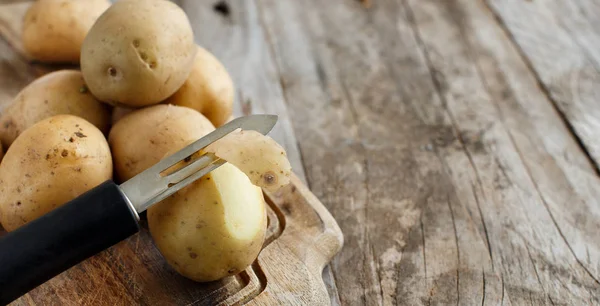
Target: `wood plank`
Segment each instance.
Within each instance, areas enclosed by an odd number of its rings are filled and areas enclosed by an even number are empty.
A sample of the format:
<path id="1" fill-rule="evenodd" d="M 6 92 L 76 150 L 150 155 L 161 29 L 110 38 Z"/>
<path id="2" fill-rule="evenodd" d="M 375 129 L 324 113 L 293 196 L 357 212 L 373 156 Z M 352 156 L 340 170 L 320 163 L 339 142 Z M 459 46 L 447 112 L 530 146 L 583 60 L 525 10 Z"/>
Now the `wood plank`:
<path id="1" fill-rule="evenodd" d="M 590 274 L 586 266 L 580 265 L 580 259 L 572 251 L 573 244 L 596 251 L 599 246 L 590 229 L 600 227 L 597 203 L 593 195 L 585 191 L 578 194 L 574 191 L 578 184 L 597 184 L 598 180 L 592 168 L 585 161 L 585 156 L 571 140 L 559 117 L 549 108 L 550 102 L 537 98 L 536 105 L 544 115 L 534 112 L 525 117 L 522 110 L 533 107 L 529 95 L 523 95 L 521 105 L 514 103 L 512 89 L 527 89 L 539 97 L 543 97 L 532 78 L 524 79 L 529 73 L 498 27 L 492 26 L 493 17 L 484 7 L 472 1 L 460 1 L 442 6 L 436 1 L 421 1 L 412 5 L 415 9 L 415 15 L 423 14 L 415 21 L 422 35 L 426 52 L 431 53 L 431 66 L 440 73 L 440 83 L 446 84 L 442 91 L 460 130 L 472 131 L 495 151 L 488 158 L 474 152 L 470 152 L 473 163 L 481 180 L 489 179 L 500 173 L 516 188 L 492 188 L 484 192 L 494 200 L 499 198 L 509 202 L 502 205 L 522 202 L 515 210 L 524 209 L 521 214 L 526 217 L 518 222 L 520 216 L 509 213 L 501 216 L 512 221 L 498 230 L 514 232 L 491 243 L 505 246 L 499 249 L 500 257 L 510 260 L 511 254 L 503 254 L 509 245 L 514 245 L 512 252 L 524 254 L 531 258 L 533 269 L 529 279 L 525 279 L 507 263 L 502 263 L 504 279 L 514 284 L 512 279 L 530 284 L 525 289 L 537 291 L 543 295 L 536 300 L 548 303 L 555 301 L 577 301 L 584 303 L 596 297 L 600 288 L 595 275 Z M 575 160 L 584 167 L 584 171 L 571 171 L 569 164 L 556 162 L 555 157 L 564 160 L 563 155 L 565 151 L 576 156 Z M 532 150 L 534 144 L 557 142 L 562 139 L 563 151 L 547 150 Z M 546 129 L 540 134 L 533 125 L 524 134 L 525 122 L 532 122 L 528 117 L 534 118 L 540 126 L 557 126 L 563 129 Z M 586 225 L 571 225 L 574 216 L 591 213 Z M 529 298 L 516 293 L 512 295 L 514 301 L 524 300 Z M 489 233 L 496 231 L 494 222 L 488 222 Z M 588 266 L 597 267 L 597 258 L 588 262 Z M 529 225 L 512 229 L 509 223 Z M 571 236 L 565 237 L 563 227 L 568 227 Z M 574 286 L 565 289 L 561 284 L 571 282 Z M 472 133 L 468 133 L 462 142 L 469 142 Z M 522 245 L 514 242 L 515 238 L 524 240 Z M 469 50 L 469 45 L 475 45 L 475 50 Z M 513 125 L 509 127 L 502 122 L 507 121 Z M 553 268 L 567 272 L 549 271 Z M 496 111 L 497 106 L 505 111 Z M 488 46 L 495 41 L 496 46 Z"/>
<path id="2" fill-rule="evenodd" d="M 535 77 L 487 8 L 479 1 L 377 1 L 367 10 L 358 3 L 338 1 L 288 2 L 261 0 L 260 5 L 277 60 L 301 149 L 313 153 L 304 157 L 307 175 L 315 193 L 323 198 L 346 234 L 346 246 L 332 264 L 342 304 L 428 304 L 432 303 L 497 304 L 581 304 L 598 303 L 599 287 L 592 270 L 597 262 L 598 241 L 593 236 L 598 227 L 597 177 L 593 168 L 536 82 Z M 576 252 L 581 249 L 591 250 L 588 261 Z"/>
<path id="3" fill-rule="evenodd" d="M 16 3 L 1 4 L 3 9 L 0 12 L 0 33 L 5 40 L 21 55 L 28 60 L 30 60 L 29 56 L 26 55 L 21 40 L 21 31 L 23 23 L 23 17 L 28 8 L 31 6 L 31 2 L 14 2 Z"/>
<path id="4" fill-rule="evenodd" d="M 469 39 L 478 42 L 472 46 L 489 89 L 503 115 L 504 121 L 539 192 L 560 232 L 572 253 L 594 279 L 598 280 L 600 275 L 600 241 L 594 238 L 600 225 L 599 180 L 593 165 L 569 133 L 568 129 L 543 92 L 537 88 L 537 81 L 519 55 L 516 47 L 511 45 L 507 39 L 486 39 L 493 31 L 481 16 L 493 18 L 486 9 L 475 6 L 478 10 L 473 10 L 472 28 L 476 30 Z M 496 37 L 505 37 L 496 27 Z"/>
<path id="5" fill-rule="evenodd" d="M 22 57 L 17 53 L 13 51 L 11 45 L 0 35 L 0 113 L 8 103 L 9 104 L 22 88 L 35 79 L 35 75 L 27 60 Z"/>
<path id="6" fill-rule="evenodd" d="M 490 301 L 501 301 L 501 285 L 499 277 L 493 272 L 485 241 L 478 232 L 468 209 L 458 201 L 452 183 L 430 141 L 453 148 L 453 130 L 436 97 L 430 75 L 416 47 L 411 27 L 403 23 L 397 32 L 397 18 L 404 15 L 403 7 L 388 1 L 374 4 L 371 11 L 365 11 L 361 4 L 340 1 L 314 2 L 260 1 L 265 20 L 276 55 L 290 109 L 296 114 L 293 118 L 302 150 L 313 154 L 304 156 L 307 175 L 315 193 L 323 198 L 345 233 L 345 247 L 332 264 L 342 304 L 421 304 L 458 302 L 459 291 L 480 302 L 485 291 Z M 389 71 L 389 66 L 401 66 L 403 70 Z M 385 50 L 396 54 L 391 59 Z"/>
<path id="7" fill-rule="evenodd" d="M 600 30 L 597 29 L 600 24 L 597 16 L 600 14 L 600 5 L 595 1 L 586 0 L 574 1 L 559 1 L 553 0 L 551 1 L 541 1 L 535 4 L 536 10 L 542 11 L 547 10 L 549 11 L 557 24 L 566 31 L 580 49 L 584 55 L 590 58 L 594 66 L 600 69 L 600 52 L 597 50 L 600 45 Z"/>
<path id="8" fill-rule="evenodd" d="M 598 27 L 591 24 L 582 16 L 583 12 L 574 10 L 587 9 L 591 4 L 586 0 L 587 6 L 577 8 L 579 1 L 491 1 L 486 1 L 512 36 L 531 65 L 544 88 L 567 119 L 598 168 L 600 164 L 600 144 L 596 140 L 600 135 L 600 106 L 597 102 L 600 97 L 600 87 L 596 85 L 600 80 L 600 55 L 598 51 Z M 597 7 L 588 13 L 600 11 Z"/>

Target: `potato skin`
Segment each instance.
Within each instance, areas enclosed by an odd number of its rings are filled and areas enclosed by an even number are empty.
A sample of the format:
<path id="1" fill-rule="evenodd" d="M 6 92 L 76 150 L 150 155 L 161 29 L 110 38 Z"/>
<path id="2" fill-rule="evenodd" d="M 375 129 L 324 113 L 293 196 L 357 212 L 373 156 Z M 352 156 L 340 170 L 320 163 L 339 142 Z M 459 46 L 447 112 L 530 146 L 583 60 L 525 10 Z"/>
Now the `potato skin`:
<path id="1" fill-rule="evenodd" d="M 104 133 L 108 132 L 110 121 L 109 107 L 93 97 L 85 85 L 81 72 L 74 70 L 62 70 L 47 74 L 37 79 L 24 88 L 15 98 L 12 104 L 5 110 L 0 118 L 0 140 L 7 149 L 20 133 L 40 120 L 61 114 L 71 114 L 85 119 L 96 126 Z"/>
<path id="2" fill-rule="evenodd" d="M 196 51 L 192 29 L 188 19 L 184 12 L 175 4 L 165 0 L 123 0 L 115 3 L 101 16 L 90 30 L 83 43 L 81 51 L 81 69 L 90 90 L 98 99 L 112 104 L 139 107 L 156 104 L 166 99 L 179 89 L 188 77 Z"/>
<path id="3" fill-rule="evenodd" d="M 245 174 L 230 164 L 226 164 L 147 210 L 150 229 L 157 246 L 169 264 L 181 274 L 196 281 L 209 281 L 237 273 L 247 267 L 256 258 L 262 246 L 266 229 L 266 217 L 265 204 L 261 189 L 253 185 Z M 113 127 L 109 135 L 109 143 L 112 149 L 116 175 L 120 181 L 126 180 L 153 165 L 159 161 L 212 131 L 214 127 L 206 117 L 191 108 L 161 104 L 134 111 L 121 118 Z"/>
<path id="4" fill-rule="evenodd" d="M 40 61 L 54 63 L 79 63 L 81 46 L 87 33 L 97 19 L 111 4 L 109 0 L 39 0 L 32 4 L 25 15 L 23 23 L 22 41 L 25 51 L 34 58 Z"/>
<path id="5" fill-rule="evenodd" d="M 217 58 L 204 48 L 198 46 L 198 50 L 189 76 L 179 90 L 164 102 L 168 103 L 192 108 L 205 115 L 217 128 L 227 122 L 232 113 L 234 96 L 235 92 L 233 81 L 225 68 Z"/>
<path id="6" fill-rule="evenodd" d="M 214 126 L 200 113 L 190 108 L 171 105 L 165 105 L 161 104 L 134 111 L 121 119 L 112 127 L 108 139 L 113 155 L 116 179 L 122 182 L 132 177 L 160 161 L 167 152 L 173 152 L 186 146 L 190 141 L 194 141 L 214 130 Z"/>
<path id="7" fill-rule="evenodd" d="M 219 168 L 154 206 L 148 210 L 148 223 L 152 237 L 164 258 L 177 272 L 186 277 L 199 282 L 213 281 L 231 275 L 237 274 L 251 264 L 257 257 L 264 241 L 267 224 L 265 204 L 261 189 L 252 185 L 247 177 L 239 170 L 227 162 Z"/>
<path id="8" fill-rule="evenodd" d="M 205 151 L 210 152 L 234 165 L 246 174 L 254 185 L 259 186 L 270 192 L 274 192 L 289 184 L 292 171 L 290 163 L 283 147 L 270 137 L 253 130 L 237 130 L 229 134 L 206 147 Z"/>
<path id="9" fill-rule="evenodd" d="M 113 125 L 122 118 L 132 112 L 136 110 L 137 109 L 123 107 L 117 106 L 119 107 L 114 107 L 112 111 L 111 121 Z"/>
<path id="10" fill-rule="evenodd" d="M 12 231 L 69 201 L 112 177 L 112 162 L 109 148 L 103 134 L 96 127 L 85 120 L 71 115 L 58 115 L 41 121 L 24 131 L 7 151 L 0 165 L 0 220 L 6 231 Z"/>

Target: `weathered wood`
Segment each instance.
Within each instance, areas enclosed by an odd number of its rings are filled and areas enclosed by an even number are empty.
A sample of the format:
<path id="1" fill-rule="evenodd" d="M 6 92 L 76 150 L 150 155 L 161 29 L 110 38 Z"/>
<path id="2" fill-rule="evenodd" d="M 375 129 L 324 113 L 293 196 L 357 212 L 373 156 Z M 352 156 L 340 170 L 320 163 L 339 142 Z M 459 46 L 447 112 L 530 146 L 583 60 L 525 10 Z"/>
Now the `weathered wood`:
<path id="1" fill-rule="evenodd" d="M 325 201 L 346 235 L 346 246 L 332 264 L 342 304 L 508 304 L 599 303 L 600 289 L 596 275 L 598 242 L 593 235 L 599 228 L 597 175 L 580 148 L 510 40 L 481 1 L 377 1 L 367 11 L 358 3 L 339 1 L 290 2 L 260 0 L 265 22 L 274 50 L 301 150 L 312 154 L 304 156 L 307 177 L 317 195 Z M 579 255 L 588 249 L 590 258 Z"/>
<path id="2" fill-rule="evenodd" d="M 467 145 L 467 150 L 479 179 L 484 187 L 482 209 L 495 212 L 504 222 L 487 221 L 487 229 L 491 239 L 492 254 L 499 254 L 494 258 L 496 266 L 502 266 L 504 279 L 513 286 L 517 280 L 524 284 L 524 288 L 508 288 L 512 301 L 520 303 L 531 298 L 518 292 L 522 289 L 538 291 L 538 299 L 546 303 L 571 301 L 583 304 L 597 297 L 600 290 L 596 274 L 591 274 L 586 266 L 597 269 L 598 253 L 592 250 L 587 259 L 583 256 L 575 257 L 572 245 L 597 250 L 600 246 L 592 230 L 600 228 L 598 203 L 594 196 L 585 190 L 576 190 L 583 184 L 591 186 L 600 182 L 583 154 L 569 136 L 560 119 L 551 108 L 548 99 L 538 99 L 544 94 L 535 87 L 535 80 L 501 31 L 492 24 L 493 16 L 480 2 L 466 1 L 446 2 L 446 6 L 434 1 L 413 1 L 416 23 L 432 68 L 437 71 L 437 82 L 444 85 L 440 90 L 461 134 L 463 144 L 472 142 L 472 136 L 484 142 L 483 148 L 489 147 L 492 151 L 484 155 Z M 531 264 L 522 264 L 524 272 L 515 270 L 511 263 L 515 254 L 527 255 L 531 260 Z M 572 171 L 569 161 L 562 163 L 564 153 L 574 156 L 575 161 L 584 171 Z M 544 141 L 552 146 L 562 145 L 558 152 L 554 147 L 537 149 L 533 145 L 543 145 Z M 529 122 L 545 128 L 542 133 L 537 132 L 534 125 L 527 127 Z M 503 210 L 497 209 L 498 198 L 503 200 Z M 513 91 L 521 91 L 524 95 L 513 97 Z M 575 218 L 585 223 L 572 225 Z M 572 284 L 568 289 L 561 286 L 566 283 Z M 507 180 L 498 186 L 496 180 Z M 571 235 L 565 236 L 565 228 Z M 583 259 L 587 265 L 579 265 Z M 511 211 L 506 209 L 516 204 Z M 449 38 L 441 41 L 440 36 Z M 589 216 L 578 217 L 583 213 Z M 537 113 L 530 107 L 536 107 Z"/>
<path id="3" fill-rule="evenodd" d="M 342 237 L 339 227 L 326 209 L 297 177 L 293 177 L 292 184 L 273 194 L 267 194 L 269 223 L 266 241 L 257 261 L 242 273 L 216 282 L 200 284 L 184 278 L 168 266 L 152 242 L 145 220 L 142 220 L 142 232 L 81 263 L 40 286 L 10 305 L 218 305 L 237 305 L 247 303 L 251 305 L 323 305 L 329 302 L 329 296 L 321 278 L 323 268 L 339 250 L 342 244 Z"/>
<path id="4" fill-rule="evenodd" d="M 600 97 L 600 88 L 597 84 L 600 80 L 600 52 L 597 44 L 600 40 L 597 17 L 600 8 L 588 0 L 582 1 L 488 1 L 490 6 L 512 36 L 531 65 L 545 90 L 547 90 L 556 105 L 568 120 L 573 129 L 595 162 L 597 169 L 600 165 L 600 144 L 597 140 L 600 135 L 600 105 L 597 101 Z M 588 16 L 594 16 L 595 24 L 591 23 Z"/>
<path id="5" fill-rule="evenodd" d="M 21 55 L 26 58 L 29 59 L 24 50 L 21 40 L 21 32 L 23 17 L 27 9 L 31 6 L 31 2 L 20 2 L 18 3 L 3 4 L 0 10 L 0 33 L 3 38 L 10 43 L 15 50 Z"/>
<path id="6" fill-rule="evenodd" d="M 26 60 L 17 53 L 13 51 L 11 45 L 0 36 L 0 113 L 6 104 L 11 102 L 21 89 L 35 79 L 35 76 L 32 68 Z"/>
<path id="7" fill-rule="evenodd" d="M 199 43 L 214 53 L 232 74 L 238 88 L 235 114 L 270 112 L 279 114 L 284 123 L 276 128 L 276 139 L 284 144 L 300 177 L 304 171 L 310 188 L 337 219 L 346 237 L 346 245 L 325 274 L 332 305 L 427 305 L 431 304 L 534 305 L 600 305 L 600 180 L 597 174 L 599 151 L 594 138 L 598 117 L 598 70 L 600 59 L 597 49 L 600 7 L 591 0 L 574 1 L 396 0 L 366 1 L 291 1 L 257 0 L 253 1 L 177 1 L 189 15 Z M 279 222 L 278 213 L 314 216 L 304 205 L 284 205 L 303 200 L 284 201 L 274 196 L 268 245 L 258 262 L 241 276 L 213 284 L 201 292 L 175 277 L 157 254 L 135 256 L 135 243 L 143 250 L 148 241 L 128 241 L 84 269 L 104 269 L 106 282 L 116 284 L 102 293 L 111 304 L 160 302 L 182 304 L 195 299 L 201 304 L 238 302 L 235 297 L 221 299 L 235 292 L 251 297 L 270 279 L 298 284 L 301 291 L 318 294 L 298 296 L 293 289 L 269 286 L 250 304 L 299 302 L 318 304 L 326 302 L 318 273 L 326 260 L 314 256 L 314 269 L 302 280 L 282 271 L 292 271 L 306 250 L 289 242 L 300 237 L 296 221 Z M 28 68 L 26 61 L 10 52 L 1 55 L 14 67 Z M 129 295 L 120 301 L 106 292 L 126 288 Z M 303 222 L 308 228 L 319 229 L 317 218 L 310 217 Z M 123 270 L 109 272 L 105 262 L 116 261 Z M 167 289 L 151 287 L 155 278 L 169 283 Z M 94 284 L 81 279 L 77 290 L 87 290 Z M 289 235 L 274 238 L 284 222 Z M 31 74 L 24 72 L 17 82 L 26 83 Z M 136 273 L 123 278 L 126 269 L 136 269 Z M 280 256 L 294 258 L 283 262 Z"/>
<path id="8" fill-rule="evenodd" d="M 483 295 L 483 277 L 487 279 L 491 301 L 494 290 L 499 301 L 500 284 L 492 271 L 485 244 L 473 225 L 469 226 L 464 207 L 452 208 L 456 203 L 451 184 L 429 141 L 436 139 L 441 146 L 454 139 L 452 129 L 436 98 L 430 76 L 417 50 L 410 26 L 405 25 L 401 33 L 396 31 L 396 17 L 404 15 L 403 8 L 393 3 L 375 4 L 368 13 L 361 6 L 339 2 L 318 3 L 262 1 L 266 23 L 276 51 L 289 106 L 295 113 L 294 120 L 302 151 L 313 153 L 304 157 L 307 176 L 315 193 L 323 199 L 341 225 L 346 238 L 346 246 L 334 261 L 333 266 L 342 304 L 410 304 L 434 302 L 449 303 L 458 301 L 458 253 L 455 229 L 460 228 L 464 255 L 464 273 L 479 281 L 476 286 L 462 286 L 475 295 Z M 424 104 L 432 98 L 435 105 L 416 108 L 412 104 Z M 390 59 L 384 50 L 397 53 L 398 58 Z M 389 71 L 390 64 L 406 70 Z M 335 12 L 335 18 L 329 18 L 329 12 Z M 308 126 L 300 122 L 314 122 Z"/>

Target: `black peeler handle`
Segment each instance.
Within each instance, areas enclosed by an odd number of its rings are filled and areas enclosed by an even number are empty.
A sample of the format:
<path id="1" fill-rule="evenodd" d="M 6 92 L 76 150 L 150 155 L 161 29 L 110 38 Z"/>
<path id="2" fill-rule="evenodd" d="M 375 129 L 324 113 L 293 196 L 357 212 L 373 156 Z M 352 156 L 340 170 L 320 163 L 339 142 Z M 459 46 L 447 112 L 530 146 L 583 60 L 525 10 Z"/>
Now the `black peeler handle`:
<path id="1" fill-rule="evenodd" d="M 113 182 L 109 180 L 64 205 L 0 238 L 0 305 L 4 305 L 9 303 L 55 276 L 84 260 L 121 241 L 139 231 L 138 216 L 118 186 Z"/>

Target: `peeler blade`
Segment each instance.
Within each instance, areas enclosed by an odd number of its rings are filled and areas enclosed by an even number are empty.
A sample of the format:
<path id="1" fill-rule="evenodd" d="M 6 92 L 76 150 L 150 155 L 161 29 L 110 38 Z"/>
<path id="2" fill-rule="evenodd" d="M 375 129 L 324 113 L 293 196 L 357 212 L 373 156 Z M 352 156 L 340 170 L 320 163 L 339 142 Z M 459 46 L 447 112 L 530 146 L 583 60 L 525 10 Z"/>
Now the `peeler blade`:
<path id="1" fill-rule="evenodd" d="M 166 158 L 120 185 L 121 190 L 129 200 L 135 210 L 140 214 L 154 204 L 162 200 L 181 189 L 225 163 L 225 161 L 210 153 L 204 154 L 170 174 L 164 175 L 165 171 L 184 161 L 209 145 L 237 129 L 257 131 L 265 135 L 271 131 L 279 118 L 275 115 L 250 115 L 235 119 Z"/>

